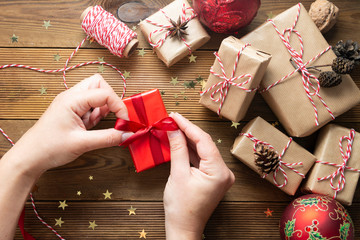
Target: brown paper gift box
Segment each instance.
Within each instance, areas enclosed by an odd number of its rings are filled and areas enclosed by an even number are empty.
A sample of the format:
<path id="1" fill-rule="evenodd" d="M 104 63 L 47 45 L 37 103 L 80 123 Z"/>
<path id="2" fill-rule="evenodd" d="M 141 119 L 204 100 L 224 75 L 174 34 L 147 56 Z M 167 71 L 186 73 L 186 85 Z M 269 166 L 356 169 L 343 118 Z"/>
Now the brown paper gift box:
<path id="1" fill-rule="evenodd" d="M 320 131 L 316 145 L 314 155 L 317 157 L 318 161 L 324 161 L 339 164 L 343 163 L 339 145 L 339 141 L 342 136 L 349 136 L 350 129 L 333 124 L 329 124 Z M 315 163 L 314 167 L 312 168 L 302 189 L 306 192 L 310 192 L 327 195 L 333 197 L 335 192 L 330 185 L 330 179 L 326 180 L 318 181 L 318 178 L 322 178 L 334 173 L 338 168 L 330 165 L 319 163 Z M 351 205 L 353 199 L 360 173 L 348 170 L 344 170 L 344 174 L 346 183 L 342 191 L 338 191 L 336 198 L 337 200 L 346 205 Z M 358 132 L 355 132 L 355 136 L 352 147 L 350 158 L 347 163 L 347 166 L 357 169 L 360 169 L 360 136 Z M 333 180 L 334 187 L 337 187 L 340 174 Z M 346 152 L 347 141 L 343 140 L 342 144 L 344 153 Z"/>
<path id="2" fill-rule="evenodd" d="M 242 129 L 242 133 L 251 133 L 256 138 L 272 145 L 276 151 L 280 154 L 289 142 L 289 137 L 284 134 L 259 116 L 251 121 Z M 289 163 L 298 163 L 302 161 L 303 165 L 294 166 L 294 169 L 305 175 L 313 165 L 316 160 L 315 156 L 299 145 L 296 142 L 292 141 L 282 158 L 282 161 Z M 254 142 L 247 137 L 239 135 L 236 139 L 231 150 L 231 153 L 249 167 L 260 175 L 262 175 L 255 163 L 253 146 L 254 148 Z M 288 181 L 286 185 L 279 189 L 290 195 L 294 195 L 303 179 L 301 176 L 285 166 L 283 166 L 288 178 Z M 285 177 L 280 170 L 277 174 L 276 180 L 280 184 L 284 183 Z M 273 172 L 267 175 L 266 179 L 275 185 L 273 178 Z"/>
<path id="3" fill-rule="evenodd" d="M 245 74 L 251 74 L 253 78 L 250 82 L 241 86 L 247 89 L 253 89 L 258 87 L 271 58 L 271 55 L 261 52 L 250 46 L 245 48 L 240 57 L 236 69 L 234 77 L 235 77 Z M 229 90 L 224 100 L 224 102 L 221 108 L 220 115 L 234 122 L 239 122 L 244 117 L 255 94 L 255 91 L 251 92 L 247 92 L 236 86 L 230 86 Z M 231 77 L 237 55 L 239 51 L 245 44 L 235 37 L 230 36 L 222 41 L 218 54 L 225 69 L 226 77 Z M 204 94 L 200 99 L 200 103 L 204 106 L 215 112 L 219 111 L 220 102 L 213 101 L 210 97 L 211 93 L 222 87 L 219 86 Z M 208 80 L 205 86 L 204 90 L 208 90 L 211 86 L 225 80 L 210 73 Z M 212 66 L 215 73 L 222 75 L 221 67 L 217 58 Z M 236 83 L 242 83 L 250 78 L 241 78 L 234 81 Z M 219 96 L 219 92 L 214 97 L 216 98 Z"/>
<path id="4" fill-rule="evenodd" d="M 319 126 L 315 126 L 315 117 L 313 107 L 305 92 L 300 72 L 296 73 L 268 91 L 264 92 L 262 95 L 290 136 L 300 137 L 307 136 L 314 132 L 327 123 L 332 120 L 332 118 L 317 96 L 312 96 L 318 111 Z M 267 22 L 240 39 L 272 55 L 272 59 L 261 83 L 261 87 L 265 88 L 295 70 L 289 61 L 291 56 L 280 38 L 271 22 Z M 321 88 L 320 93 L 321 96 L 330 108 L 335 117 L 347 111 L 360 102 L 360 91 L 349 75 L 343 75 L 341 84 L 332 88 Z M 303 59 L 304 63 L 311 59 L 329 46 L 324 38 L 308 14 L 305 8 L 300 4 L 301 9 L 298 21 L 295 28 L 301 35 L 303 39 L 304 49 Z M 280 32 L 294 24 L 298 9 L 298 4 L 277 16 L 273 19 Z M 331 64 L 334 58 L 336 57 L 332 50 L 329 50 L 308 66 Z M 290 39 L 290 44 L 294 47 L 297 52 L 300 52 L 299 40 L 293 32 Z M 323 71 L 332 70 L 329 66 L 328 68 L 322 68 Z M 318 72 L 308 70 L 312 73 L 318 76 Z"/>
<path id="5" fill-rule="evenodd" d="M 157 54 L 160 59 L 169 67 L 177 62 L 181 59 L 189 54 L 189 50 L 183 41 L 178 39 L 176 36 L 171 38 L 171 36 L 167 37 L 162 46 L 153 48 Z M 188 26 L 185 31 L 188 35 L 184 35 L 184 38 L 191 49 L 193 51 L 205 44 L 210 38 L 208 34 L 201 24 L 197 17 L 190 20 L 186 26 Z M 173 21 L 177 22 L 179 18 L 182 14 L 183 3 L 185 3 L 186 7 L 190 7 L 189 3 L 185 0 L 176 0 L 171 3 L 163 8 L 163 10 Z M 160 30 L 161 28 L 154 25 L 145 21 L 141 21 L 139 25 L 147 41 L 151 32 L 156 30 Z M 162 12 L 158 11 L 146 19 L 148 19 L 159 24 L 167 25 L 171 25 L 171 24 Z M 152 34 L 152 42 L 155 43 L 160 39 L 164 37 L 166 31 L 163 31 Z M 190 12 L 188 9 L 186 16 L 190 16 Z"/>

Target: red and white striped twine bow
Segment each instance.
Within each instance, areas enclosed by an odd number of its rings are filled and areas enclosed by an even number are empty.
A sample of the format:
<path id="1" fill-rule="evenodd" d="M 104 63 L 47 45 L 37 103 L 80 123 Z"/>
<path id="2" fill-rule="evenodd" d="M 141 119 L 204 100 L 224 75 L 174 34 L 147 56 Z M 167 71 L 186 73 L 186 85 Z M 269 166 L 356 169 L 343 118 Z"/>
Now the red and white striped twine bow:
<path id="1" fill-rule="evenodd" d="M 34 199 L 32 194 L 31 192 L 29 193 L 32 205 L 34 212 L 39 220 L 55 234 L 59 239 L 64 240 L 66 239 L 61 236 L 61 235 L 57 233 L 57 231 L 42 219 L 38 213 L 36 207 Z M 1 127 L 0 130 L 0 131 L 3 136 L 10 142 L 11 146 L 14 146 L 15 144 L 11 139 L 5 132 Z"/>
<path id="2" fill-rule="evenodd" d="M 333 173 L 327 176 L 320 178 L 318 178 L 318 181 L 322 181 L 325 180 L 330 179 L 330 187 L 335 191 L 334 194 L 333 198 L 335 199 L 338 193 L 344 189 L 346 182 L 345 174 L 345 170 L 348 170 L 360 173 L 360 170 L 347 166 L 347 164 L 350 158 L 352 149 L 352 145 L 354 140 L 355 134 L 355 130 L 351 128 L 349 135 L 350 136 L 344 136 L 340 137 L 339 142 L 339 146 L 343 162 L 342 164 L 337 164 L 329 162 L 323 161 L 315 161 L 318 163 L 324 164 L 332 166 L 337 167 L 337 170 Z M 344 139 L 347 141 L 346 151 L 344 154 L 342 143 Z M 339 175 L 339 177 L 336 188 L 334 185 L 334 182 L 335 178 Z"/>
<path id="3" fill-rule="evenodd" d="M 166 38 L 170 36 L 171 32 L 166 28 L 170 28 L 174 26 L 170 25 L 167 25 L 158 23 L 148 19 L 145 19 L 145 21 L 151 24 L 161 28 L 162 29 L 157 29 L 150 33 L 148 39 L 149 44 L 154 48 L 157 48 L 162 46 L 166 39 Z M 196 17 L 197 15 L 194 10 L 190 7 L 186 7 L 185 3 L 183 3 L 182 11 L 180 16 L 181 22 L 182 23 L 189 21 Z M 152 40 L 152 36 L 157 33 L 160 33 L 166 30 L 167 30 L 167 31 L 163 37 L 161 38 L 155 43 Z M 192 51 L 190 46 L 183 37 L 181 39 L 184 43 L 188 49 L 190 54 L 191 54 Z M 171 22 L 171 18 L 167 15 L 163 9 L 159 9 L 164 15 L 168 21 L 170 24 Z M 189 11 L 188 10 L 192 13 L 188 16 L 186 16 L 186 11 Z"/>
<path id="4" fill-rule="evenodd" d="M 326 103 L 320 95 L 320 85 L 319 81 L 317 77 L 310 73 L 306 66 L 313 62 L 321 56 L 326 52 L 332 48 L 329 46 L 324 50 L 305 63 L 304 64 L 303 57 L 304 48 L 303 44 L 303 40 L 299 32 L 294 29 L 298 21 L 300 14 L 301 6 L 299 2 L 298 7 L 298 11 L 295 20 L 294 24 L 289 28 L 284 29 L 284 31 L 280 32 L 273 20 L 269 19 L 268 21 L 272 23 L 278 35 L 284 44 L 298 68 L 293 71 L 269 86 L 259 92 L 264 92 L 269 90 L 273 87 L 280 83 L 297 72 L 301 72 L 302 78 L 303 86 L 307 96 L 313 107 L 315 114 L 315 123 L 317 127 L 319 125 L 318 118 L 318 111 L 312 96 L 317 96 L 329 113 L 333 120 L 335 119 L 334 115 Z M 290 39 L 291 33 L 295 33 L 299 40 L 300 44 L 300 53 L 293 48 L 290 43 Z M 288 31 L 288 36 L 286 37 L 285 35 Z M 314 83 L 312 82 L 312 78 L 316 82 Z"/>
<path id="5" fill-rule="evenodd" d="M 205 91 L 200 92 L 201 97 L 215 88 L 219 88 L 210 94 L 210 99 L 215 102 L 220 102 L 219 108 L 217 114 L 219 115 L 229 90 L 230 86 L 235 86 L 247 92 L 252 92 L 257 90 L 259 88 L 248 89 L 242 86 L 250 82 L 254 77 L 250 74 L 245 74 L 235 77 L 235 73 L 238 65 L 239 59 L 243 51 L 247 47 L 251 45 L 247 43 L 240 49 L 236 57 L 232 73 L 230 77 L 227 77 L 223 63 L 217 52 L 214 52 L 215 57 L 216 57 L 221 68 L 222 74 L 219 74 L 214 71 L 212 66 L 210 70 L 210 73 L 219 78 L 224 80 L 213 85 Z M 249 78 L 245 81 L 240 83 L 235 83 L 234 81 L 238 80 L 244 78 Z M 219 93 L 219 98 L 214 98 L 216 93 Z"/>
<path id="6" fill-rule="evenodd" d="M 281 188 L 287 185 L 288 179 L 287 174 L 283 167 L 284 166 L 290 169 L 303 178 L 305 178 L 305 175 L 294 168 L 294 167 L 303 165 L 303 162 L 292 163 L 288 163 L 283 161 L 282 158 L 292 141 L 292 138 L 290 137 L 288 142 L 284 149 L 282 150 L 281 154 L 278 154 L 279 162 L 279 164 L 273 174 L 273 181 L 276 186 L 280 188 Z M 256 151 L 256 146 L 259 144 L 263 144 L 268 146 L 269 148 L 274 149 L 274 147 L 268 143 L 265 142 L 260 140 L 253 136 L 251 132 L 247 133 L 240 133 L 241 136 L 245 136 L 249 138 L 250 140 L 254 142 L 254 146 L 253 149 L 255 153 Z M 276 179 L 277 175 L 277 174 L 280 170 L 284 177 L 284 182 L 280 185 Z M 268 174 L 266 174 L 261 177 L 266 178 Z"/>

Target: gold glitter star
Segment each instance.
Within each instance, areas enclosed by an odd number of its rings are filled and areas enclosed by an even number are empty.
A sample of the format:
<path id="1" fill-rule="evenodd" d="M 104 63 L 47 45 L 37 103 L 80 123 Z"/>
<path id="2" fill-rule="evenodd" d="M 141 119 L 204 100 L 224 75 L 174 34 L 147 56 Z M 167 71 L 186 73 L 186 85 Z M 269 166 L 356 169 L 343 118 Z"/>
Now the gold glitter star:
<path id="1" fill-rule="evenodd" d="M 129 215 L 136 215 L 135 210 L 136 212 L 136 208 L 132 208 L 134 207 L 132 206 L 126 210 L 130 211 L 129 212 Z"/>
<path id="2" fill-rule="evenodd" d="M 232 121 L 232 123 L 231 127 L 235 127 L 237 130 L 237 128 L 240 124 L 241 123 L 237 123 Z"/>
<path id="3" fill-rule="evenodd" d="M 217 143 L 222 143 L 222 141 L 223 140 L 219 139 L 218 138 Z"/>
<path id="4" fill-rule="evenodd" d="M 82 194 L 81 191 L 77 191 L 77 195 L 80 196 Z"/>
<path id="5" fill-rule="evenodd" d="M 190 81 L 185 81 L 184 84 L 185 89 L 191 88 L 195 89 L 196 83 L 196 82 L 192 80 Z"/>
<path id="6" fill-rule="evenodd" d="M 98 71 L 99 73 L 103 73 L 105 69 L 103 64 L 102 63 L 99 67 L 98 65 Z"/>
<path id="7" fill-rule="evenodd" d="M 47 28 L 53 25 L 50 24 L 50 20 L 48 21 L 44 21 L 46 20 L 42 21 L 45 23 L 41 26 L 45 27 L 45 29 L 49 29 Z"/>
<path id="8" fill-rule="evenodd" d="M 106 189 L 106 193 L 103 193 L 104 197 L 104 199 L 108 199 L 107 198 L 111 199 L 111 197 L 112 193 L 107 190 Z"/>
<path id="9" fill-rule="evenodd" d="M 88 228 L 92 228 L 92 230 L 95 230 L 95 227 L 99 226 L 95 223 L 95 219 L 93 222 L 89 221 L 89 225 L 90 224 Z"/>
<path id="10" fill-rule="evenodd" d="M 196 62 L 196 60 L 197 56 L 194 56 L 192 53 L 191 56 L 188 57 L 189 59 L 190 64 L 192 62 Z"/>
<path id="11" fill-rule="evenodd" d="M 44 95 L 47 94 L 47 88 L 45 88 L 42 84 L 41 89 L 37 90 L 40 92 L 40 95 Z"/>
<path id="12" fill-rule="evenodd" d="M 65 210 L 65 207 L 69 206 L 66 204 L 66 200 L 63 201 L 59 201 L 60 205 L 59 204 L 58 208 L 63 208 L 61 209 Z"/>
<path id="13" fill-rule="evenodd" d="M 147 234 L 144 229 L 140 232 L 139 231 L 140 237 L 138 238 L 142 238 L 146 239 L 146 236 Z"/>
<path id="14" fill-rule="evenodd" d="M 62 58 L 59 54 L 58 52 L 56 55 L 52 55 L 55 57 L 53 57 L 54 61 L 58 61 Z"/>
<path id="15" fill-rule="evenodd" d="M 184 96 L 183 99 L 186 100 L 189 98 L 186 96 Z"/>
<path id="16" fill-rule="evenodd" d="M 98 61 L 101 62 L 105 62 L 104 59 L 104 57 L 98 57 Z"/>
<path id="17" fill-rule="evenodd" d="M 177 106 L 180 104 L 177 100 L 175 103 L 176 107 Z"/>
<path id="18" fill-rule="evenodd" d="M 56 220 L 55 226 L 57 226 L 61 227 L 62 224 L 66 222 L 62 221 L 61 216 L 59 219 L 55 219 L 55 222 Z"/>
<path id="19" fill-rule="evenodd" d="M 265 15 L 267 15 L 267 19 L 273 19 L 274 17 L 274 15 L 272 11 L 270 12 L 269 12 Z"/>
<path id="20" fill-rule="evenodd" d="M 94 179 L 92 175 L 90 175 L 89 178 L 90 181 Z"/>
<path id="21" fill-rule="evenodd" d="M 134 25 L 132 28 L 133 31 L 136 31 L 137 29 L 136 25 L 135 27 Z"/>
<path id="22" fill-rule="evenodd" d="M 143 57 L 146 53 L 144 49 L 145 48 L 143 48 L 139 50 L 138 55 L 139 55 Z"/>
<path id="23" fill-rule="evenodd" d="M 270 210 L 268 207 L 266 211 L 263 212 L 266 214 L 266 217 L 272 216 L 273 210 Z"/>
<path id="24" fill-rule="evenodd" d="M 17 42 L 18 42 L 18 38 L 20 38 L 14 34 L 10 37 L 10 38 L 12 42 L 12 43 Z"/>
<path id="25" fill-rule="evenodd" d="M 204 233 L 203 235 L 202 233 L 202 240 L 204 240 L 206 238 Z"/>
<path id="26" fill-rule="evenodd" d="M 178 77 L 171 77 L 170 85 L 171 83 L 174 87 L 178 82 Z"/>
<path id="27" fill-rule="evenodd" d="M 203 78 L 199 75 L 196 79 L 197 83 L 201 83 L 203 80 Z"/>
<path id="28" fill-rule="evenodd" d="M 124 78 L 126 79 L 131 77 L 130 74 L 131 73 L 125 70 L 123 74 Z"/>
<path id="29" fill-rule="evenodd" d="M 181 91 L 180 94 L 185 94 L 185 91 Z"/>
<path id="30" fill-rule="evenodd" d="M 205 90 L 206 86 L 206 82 L 204 79 L 201 83 L 202 90 Z"/>
<path id="31" fill-rule="evenodd" d="M 161 90 L 160 93 L 162 96 L 165 95 L 165 91 L 163 90 Z"/>
<path id="32" fill-rule="evenodd" d="M 174 94 L 174 97 L 175 99 L 179 97 L 178 94 Z"/>
<path id="33" fill-rule="evenodd" d="M 95 40 L 93 37 L 92 37 L 90 38 L 89 39 L 90 44 L 91 44 L 96 41 Z"/>

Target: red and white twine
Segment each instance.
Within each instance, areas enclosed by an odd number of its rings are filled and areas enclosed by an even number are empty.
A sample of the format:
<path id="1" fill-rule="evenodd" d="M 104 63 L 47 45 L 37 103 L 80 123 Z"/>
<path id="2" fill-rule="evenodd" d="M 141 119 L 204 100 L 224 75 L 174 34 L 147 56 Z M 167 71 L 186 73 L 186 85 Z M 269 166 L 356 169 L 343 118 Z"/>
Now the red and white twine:
<path id="1" fill-rule="evenodd" d="M 304 64 L 303 57 L 304 49 L 303 40 L 299 32 L 294 29 L 298 21 L 300 14 L 301 6 L 299 2 L 298 7 L 298 11 L 295 20 L 294 24 L 289 28 L 287 28 L 282 32 L 278 29 L 274 21 L 271 19 L 267 20 L 272 23 L 278 35 L 284 44 L 288 51 L 298 68 L 293 71 L 272 84 L 259 92 L 264 92 L 269 90 L 297 72 L 301 72 L 303 86 L 307 96 L 313 107 L 315 115 L 315 123 L 317 127 L 319 125 L 318 116 L 318 110 L 316 105 L 313 99 L 313 96 L 317 96 L 323 105 L 327 110 L 332 118 L 332 119 L 336 119 L 329 107 L 323 99 L 320 94 L 320 85 L 319 81 L 317 77 L 310 73 L 306 66 L 313 62 L 321 56 L 326 52 L 331 49 L 331 45 L 324 50 L 305 63 Z M 300 52 L 298 52 L 292 47 L 290 43 L 290 39 L 291 33 L 295 33 L 299 40 L 300 44 Z M 315 84 L 312 82 L 312 78 L 315 82 Z M 288 31 L 287 37 L 285 36 Z"/>
<path id="2" fill-rule="evenodd" d="M 305 178 L 305 175 L 294 168 L 294 167 L 303 165 L 303 162 L 292 163 L 288 163 L 283 161 L 282 158 L 286 151 L 289 147 L 292 141 L 292 138 L 290 137 L 288 142 L 284 149 L 282 150 L 281 154 L 278 154 L 279 162 L 279 164 L 273 174 L 273 181 L 276 186 L 280 188 L 286 186 L 288 181 L 288 177 L 286 172 L 283 167 L 284 166 L 288 168 L 303 178 Z M 266 145 L 270 148 L 276 151 L 272 145 L 266 142 L 260 140 L 253 136 L 251 132 L 247 133 L 240 133 L 240 136 L 244 136 L 248 138 L 252 141 L 254 142 L 253 151 L 256 152 L 256 148 L 258 144 L 261 144 Z M 284 181 L 282 184 L 278 183 L 277 179 L 277 174 L 280 170 L 284 177 Z M 266 174 L 261 177 L 266 178 L 268 174 Z"/>
<path id="3" fill-rule="evenodd" d="M 55 234 L 59 239 L 64 240 L 65 240 L 58 232 L 41 218 L 37 211 L 34 199 L 32 194 L 31 192 L 29 193 L 33 209 L 35 214 L 39 220 Z M 0 130 L 0 131 L 3 136 L 8 140 L 13 147 L 15 144 L 11 139 L 5 132 L 1 127 Z"/>
<path id="4" fill-rule="evenodd" d="M 360 170 L 358 169 L 347 166 L 347 164 L 350 158 L 352 149 L 352 145 L 355 137 L 355 130 L 351 128 L 349 135 L 350 136 L 344 136 L 340 137 L 339 142 L 339 146 L 342 158 L 343 163 L 341 164 L 337 164 L 325 161 L 316 161 L 316 163 L 319 163 L 332 166 L 337 167 L 337 170 L 331 174 L 327 176 L 320 178 L 318 178 L 318 181 L 322 181 L 325 180 L 330 179 L 330 187 L 335 191 L 334 194 L 333 198 L 335 199 L 337 196 L 338 192 L 342 191 L 344 189 L 346 182 L 345 174 L 345 170 L 353 171 L 356 172 L 360 173 Z M 342 144 L 343 140 L 347 141 L 346 151 L 345 154 L 343 148 Z M 334 186 L 334 182 L 336 177 L 340 177 L 339 178 L 337 182 L 337 186 Z"/>
<path id="5" fill-rule="evenodd" d="M 229 90 L 230 86 L 234 86 L 239 88 L 247 92 L 252 92 L 257 90 L 258 88 L 249 89 L 242 86 L 250 82 L 254 77 L 250 74 L 243 74 L 239 76 L 235 77 L 235 73 L 238 65 L 239 59 L 243 51 L 247 47 L 251 45 L 247 43 L 239 50 L 235 60 L 234 65 L 231 76 L 227 77 L 223 63 L 217 52 L 214 52 L 215 57 L 216 57 L 221 68 L 222 74 L 219 74 L 214 71 L 212 66 L 210 70 L 210 73 L 219 78 L 223 80 L 213 85 L 206 90 L 199 93 L 202 96 L 216 88 L 219 88 L 210 94 L 210 99 L 215 102 L 220 102 L 219 108 L 217 114 L 219 115 Z M 233 82 L 243 78 L 248 78 L 245 82 L 238 83 Z M 214 98 L 216 93 L 219 93 L 219 98 Z"/>
<path id="6" fill-rule="evenodd" d="M 156 48 L 161 47 L 167 38 L 168 37 L 169 37 L 172 32 L 166 29 L 173 27 L 173 25 L 167 25 L 158 23 L 148 19 L 145 19 L 145 21 L 160 28 L 153 31 L 149 34 L 148 39 L 149 44 L 154 48 Z M 186 7 L 185 3 L 184 2 L 181 11 L 180 20 L 181 18 L 181 23 L 183 23 L 191 20 L 197 16 L 193 8 L 189 7 Z M 158 41 L 154 43 L 152 39 L 153 35 L 164 32 L 165 31 L 166 31 L 163 37 L 158 40 Z M 191 46 L 186 42 L 185 38 L 182 37 L 181 39 L 184 43 L 188 49 L 190 54 L 192 53 Z M 160 10 L 164 15 L 169 23 L 171 23 L 171 19 L 162 8 Z M 190 11 L 191 14 L 188 17 L 186 11 Z M 176 20 L 173 22 L 177 22 Z"/>

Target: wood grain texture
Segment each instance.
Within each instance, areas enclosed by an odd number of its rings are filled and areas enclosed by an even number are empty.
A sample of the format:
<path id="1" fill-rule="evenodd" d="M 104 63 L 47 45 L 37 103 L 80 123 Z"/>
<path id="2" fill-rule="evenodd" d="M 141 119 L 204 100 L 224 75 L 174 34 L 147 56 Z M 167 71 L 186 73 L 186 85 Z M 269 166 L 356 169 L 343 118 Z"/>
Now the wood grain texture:
<path id="1" fill-rule="evenodd" d="M 60 229 L 58 226 L 54 228 L 66 239 L 139 239 L 139 233 L 143 228 L 148 234 L 146 239 L 165 239 L 163 206 L 161 202 L 146 203 L 142 202 L 116 202 L 112 201 L 92 202 L 76 202 L 68 201 L 68 206 L 64 211 L 58 207 L 58 202 L 41 202 L 37 203 L 38 209 L 43 216 L 45 221 L 54 224 L 56 218 L 61 217 L 65 222 Z M 207 240 L 224 239 L 254 239 L 279 240 L 279 235 L 278 226 L 281 215 L 288 203 L 284 202 L 278 202 L 274 203 L 262 202 L 253 203 L 245 202 L 223 202 L 218 206 L 207 225 L 204 232 Z M 32 211 L 31 206 L 27 203 L 26 208 L 25 228 L 37 239 L 54 239 L 54 234 L 50 231 L 38 221 Z M 353 219 L 355 225 L 356 235 L 360 235 L 360 204 L 358 202 L 348 209 Z M 131 205 L 136 208 L 136 215 L 129 216 L 127 209 Z M 274 211 L 273 216 L 266 218 L 264 212 L 268 208 Z M 98 226 L 95 230 L 89 229 L 89 221 L 95 221 Z M 18 231 L 15 239 L 22 239 Z"/>

